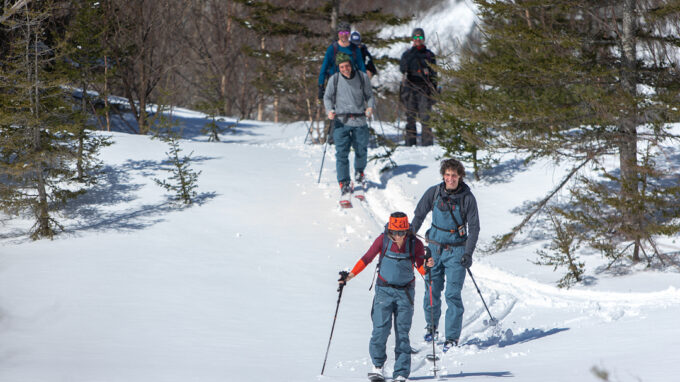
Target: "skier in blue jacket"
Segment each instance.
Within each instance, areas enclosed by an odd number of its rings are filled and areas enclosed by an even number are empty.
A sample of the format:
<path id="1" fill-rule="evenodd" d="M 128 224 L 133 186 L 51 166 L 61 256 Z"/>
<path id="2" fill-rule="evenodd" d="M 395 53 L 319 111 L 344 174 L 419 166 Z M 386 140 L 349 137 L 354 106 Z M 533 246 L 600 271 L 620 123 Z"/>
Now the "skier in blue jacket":
<path id="1" fill-rule="evenodd" d="M 435 263 L 426 280 L 432 283 L 432 303 L 427 292 L 423 304 L 427 326 L 425 338 L 428 342 L 434 340 L 432 333 L 436 336 L 438 324 L 441 314 L 441 293 L 446 285 L 445 295 L 447 306 L 445 321 L 445 341 L 443 351 L 457 345 L 460 338 L 464 308 L 461 297 L 461 293 L 467 269 L 472 265 L 472 257 L 478 238 L 480 226 L 476 200 L 469 187 L 463 180 L 465 173 L 464 165 L 456 159 L 448 159 L 441 162 L 440 172 L 443 178 L 443 182 L 428 189 L 417 205 L 412 223 L 413 232 L 417 233 L 428 213 L 432 212 L 432 224 L 425 237 Z"/>
<path id="2" fill-rule="evenodd" d="M 342 21 L 338 26 L 338 41 L 334 42 L 327 48 L 318 78 L 318 85 L 319 89 L 318 96 L 318 100 L 323 100 L 326 80 L 332 75 L 338 71 L 338 67 L 336 64 L 336 55 L 340 52 L 346 53 L 352 60 L 352 65 L 354 69 L 366 73 L 366 69 L 360 48 L 356 45 L 350 43 L 350 35 L 351 31 L 350 24 Z"/>

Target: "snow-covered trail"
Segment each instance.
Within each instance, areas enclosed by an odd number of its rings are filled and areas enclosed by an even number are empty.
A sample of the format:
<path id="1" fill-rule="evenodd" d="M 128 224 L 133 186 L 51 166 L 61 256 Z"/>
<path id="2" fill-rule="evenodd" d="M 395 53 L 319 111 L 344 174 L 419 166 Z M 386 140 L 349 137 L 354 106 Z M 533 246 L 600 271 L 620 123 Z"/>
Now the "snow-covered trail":
<path id="1" fill-rule="evenodd" d="M 338 296 L 336 282 L 338 270 L 351 268 L 381 231 L 390 213 L 399 209 L 410 216 L 425 189 L 438 181 L 438 147 L 399 148 L 395 158 L 400 167 L 382 175 L 374 163 L 369 164 L 367 203 L 345 211 L 338 206 L 333 146 L 328 150 L 321 182 L 316 184 L 323 147 L 304 145 L 305 124 L 277 125 L 243 121 L 242 126 L 223 136 L 223 142 L 209 143 L 197 134 L 182 142 L 182 148 L 196 156 L 195 169 L 203 172 L 199 179 L 200 203 L 188 209 L 169 208 L 166 195 L 151 180 L 165 174 L 159 169 L 167 147 L 161 142 L 120 133 L 112 134 L 117 143 L 103 151 L 108 178 L 93 194 L 73 206 L 63 221 L 70 231 L 52 241 L 31 242 L 16 235 L 0 241 L 0 378 L 3 382 L 102 381 L 106 382 L 319 381 L 363 381 L 370 365 L 369 352 L 372 265 L 344 289 L 324 377 L 319 376 Z M 482 323 L 488 316 L 471 281 L 467 280 L 462 296 L 466 307 L 462 345 L 441 360 L 441 376 L 487 381 L 510 376 L 526 381 L 594 380 L 589 369 L 597 365 L 626 376 L 639 376 L 644 380 L 663 380 L 667 371 L 680 372 L 672 355 L 680 351 L 680 339 L 675 323 L 680 310 L 678 274 L 671 272 L 639 272 L 616 278 L 593 274 L 594 283 L 567 291 L 556 289 L 552 270 L 530 264 L 532 250 L 542 243 L 531 243 L 494 255 L 476 254 L 472 270 L 493 315 L 514 334 L 507 337 Z M 549 189 L 558 176 L 538 165 L 528 169 L 517 168 L 493 181 L 469 182 L 479 201 L 482 220 L 481 247 L 520 219 L 509 210 Z M 413 357 L 413 380 L 429 379 L 429 365 L 423 360 L 428 350 L 421 340 L 425 323 L 421 300 L 425 290 L 422 279 L 417 278 L 415 312 L 411 334 L 412 346 L 423 349 Z M 179 117 L 198 125 L 203 117 L 187 112 Z M 392 369 L 392 353 L 388 353 L 387 373 Z M 20 221 L 7 227 L 11 231 L 27 222 Z"/>
<path id="2" fill-rule="evenodd" d="M 456 376 L 496 377 L 517 375 L 511 369 L 497 371 L 465 373 L 465 364 L 478 362 L 490 356 L 508 359 L 527 356 L 533 351 L 541 351 L 541 341 L 553 341 L 553 337 L 560 337 L 568 347 L 569 340 L 560 335 L 571 330 L 594 331 L 593 342 L 606 343 L 607 333 L 612 334 L 616 341 L 621 341 L 616 324 L 623 327 L 637 320 L 645 320 L 666 309 L 677 310 L 680 306 L 680 290 L 673 286 L 657 291 L 632 293 L 601 290 L 559 289 L 553 284 L 536 281 L 493 266 L 493 256 L 478 255 L 472 270 L 493 316 L 501 322 L 497 328 L 484 325 L 489 317 L 471 280 L 467 276 L 463 296 L 466 309 L 463 326 L 462 346 L 443 358 L 439 366 L 443 375 L 453 371 Z M 378 225 L 382 225 L 392 211 L 404 211 L 411 217 L 419 198 L 427 187 L 438 182 L 438 164 L 436 151 L 426 148 L 413 148 L 407 153 L 401 153 L 405 158 L 416 158 L 419 164 L 425 156 L 431 156 L 431 168 L 411 168 L 408 163 L 393 174 L 379 174 L 377 167 L 369 167 L 366 172 L 368 181 L 372 186 L 367 193 L 366 207 L 371 211 L 370 217 Z M 430 347 L 420 341 L 422 337 L 420 296 L 416 304 L 416 310 L 411 338 L 413 347 L 421 348 L 421 352 L 413 356 L 413 380 L 430 375 L 430 364 L 423 360 Z M 339 362 L 336 371 L 348 372 L 352 376 L 362 374 L 365 370 L 356 371 L 356 365 L 369 363 L 365 354 L 356 360 Z M 510 224 L 505 220 L 502 224 L 489 224 L 482 227 L 486 232 L 480 241 L 480 247 Z M 587 366 L 575 373 L 572 367 L 564 366 L 565 375 L 592 377 Z M 559 174 L 547 172 L 545 189 L 550 189 L 550 181 L 559 178 Z M 593 349 L 591 366 L 596 366 L 598 359 L 597 347 L 589 343 L 588 347 Z M 521 183 L 510 180 L 506 188 L 522 187 Z M 658 341 L 669 341 L 675 345 L 677 341 L 660 334 Z M 418 296 L 425 289 L 419 279 Z M 420 172 L 431 175 L 431 184 Z M 471 181 L 473 188 L 485 186 Z M 623 333 L 623 344 L 636 342 L 626 340 Z M 516 259 L 521 262 L 529 261 L 526 257 Z M 385 370 L 390 373 L 390 359 Z M 507 216 L 509 207 L 500 213 Z M 362 239 L 366 238 L 363 232 L 357 232 Z M 518 372 L 528 380 L 535 379 Z M 663 375 L 657 368 L 652 373 Z M 429 225 L 429 216 L 423 227 Z"/>

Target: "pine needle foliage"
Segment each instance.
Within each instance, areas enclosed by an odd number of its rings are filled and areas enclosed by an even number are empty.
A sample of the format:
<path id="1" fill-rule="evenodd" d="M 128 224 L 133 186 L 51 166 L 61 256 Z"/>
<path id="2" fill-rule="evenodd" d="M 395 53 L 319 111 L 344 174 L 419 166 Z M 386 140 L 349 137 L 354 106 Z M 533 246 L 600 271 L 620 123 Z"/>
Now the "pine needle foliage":
<path id="1" fill-rule="evenodd" d="M 2 60 L 0 71 L 0 153 L 0 206 L 6 213 L 17 214 L 29 211 L 36 220 L 29 233 L 32 239 L 51 238 L 64 227 L 55 218 L 60 207 L 70 200 L 85 192 L 84 186 L 71 181 L 78 176 L 73 162 L 77 154 L 77 135 L 84 125 L 73 110 L 70 93 L 66 90 L 67 78 L 64 71 L 64 50 L 60 38 L 50 26 L 53 19 L 54 4 L 49 1 L 29 2 L 3 23 L 3 42 L 0 53 Z"/>
<path id="2" fill-rule="evenodd" d="M 554 271 L 563 266 L 567 269 L 566 274 L 558 281 L 557 286 L 561 288 L 569 288 L 575 284 L 582 281 L 582 277 L 585 271 L 585 264 L 581 262 L 575 252 L 579 248 L 579 243 L 575 236 L 576 230 L 575 225 L 563 222 L 554 213 L 550 213 L 550 218 L 555 234 L 552 241 L 548 247 L 548 251 L 542 250 L 538 250 L 539 259 L 533 263 L 540 265 L 552 266 Z"/>
<path id="3" fill-rule="evenodd" d="M 317 80 L 326 50 L 331 43 L 337 40 L 337 32 L 330 29 L 333 0 L 309 4 L 295 5 L 290 2 L 270 1 L 235 0 L 246 8 L 244 16 L 232 18 L 244 28 L 255 33 L 261 42 L 258 46 L 242 46 L 243 51 L 255 61 L 257 76 L 251 83 L 268 100 L 276 99 L 282 115 L 298 119 L 305 115 L 310 122 L 315 119 L 316 109 L 323 106 L 317 102 Z M 401 39 L 398 38 L 381 38 L 377 35 L 383 27 L 405 24 L 409 18 L 395 16 L 377 8 L 361 12 L 343 12 L 338 15 L 338 21 L 343 21 L 359 27 L 362 34 L 362 41 L 372 47 L 383 47 Z M 377 65 L 382 65 L 386 60 L 382 58 L 376 58 Z M 325 137 L 318 141 L 325 143 Z"/>
<path id="4" fill-rule="evenodd" d="M 64 73 L 69 83 L 77 85 L 81 94 L 80 104 L 75 107 L 73 116 L 75 124 L 76 151 L 75 156 L 77 174 L 75 179 L 85 184 L 95 184 L 103 163 L 98 158 L 99 151 L 104 147 L 111 145 L 111 140 L 106 137 L 92 133 L 93 125 L 99 122 L 99 116 L 102 112 L 95 109 L 99 98 L 91 92 L 94 84 L 106 82 L 112 71 L 104 71 L 104 57 L 109 54 L 103 41 L 108 26 L 101 21 L 104 16 L 99 2 L 88 0 L 80 0 L 71 3 L 74 8 L 74 15 L 69 24 L 64 41 Z M 90 119 L 92 115 L 96 119 L 96 123 Z"/>
<path id="5" fill-rule="evenodd" d="M 156 114 L 158 116 L 156 124 L 154 128 L 155 132 L 154 138 L 159 139 L 167 143 L 169 148 L 165 155 L 169 156 L 165 164 L 169 165 L 164 169 L 171 174 L 167 179 L 162 179 L 154 178 L 155 183 L 166 190 L 174 194 L 172 200 L 188 205 L 193 204 L 197 196 L 198 180 L 201 171 L 197 172 L 191 168 L 191 155 L 193 155 L 193 151 L 188 155 L 183 155 L 182 150 L 179 144 L 180 134 L 174 131 L 174 125 L 170 118 L 166 115 L 164 107 L 159 107 Z"/>
<path id="6" fill-rule="evenodd" d="M 665 177 L 653 158 L 669 140 L 677 141 L 678 137 L 673 135 L 670 123 L 680 121 L 680 84 L 678 30 L 678 0 L 625 1 L 547 0 L 499 1 L 476 0 L 480 17 L 481 49 L 466 48 L 455 70 L 441 72 L 455 85 L 443 93 L 442 120 L 440 134 L 461 136 L 447 147 L 453 152 L 478 147 L 494 152 L 510 151 L 526 155 L 528 159 L 551 158 L 557 166 L 564 161 L 591 162 L 591 175 L 582 174 L 569 184 L 572 197 L 568 208 L 558 212 L 586 236 L 584 240 L 608 257 L 628 255 L 632 262 L 640 261 L 640 252 L 658 253 L 653 245 L 655 236 L 677 233 L 680 229 L 666 215 L 677 217 L 677 180 Z M 603 164 L 612 157 L 618 158 L 618 170 Z"/>

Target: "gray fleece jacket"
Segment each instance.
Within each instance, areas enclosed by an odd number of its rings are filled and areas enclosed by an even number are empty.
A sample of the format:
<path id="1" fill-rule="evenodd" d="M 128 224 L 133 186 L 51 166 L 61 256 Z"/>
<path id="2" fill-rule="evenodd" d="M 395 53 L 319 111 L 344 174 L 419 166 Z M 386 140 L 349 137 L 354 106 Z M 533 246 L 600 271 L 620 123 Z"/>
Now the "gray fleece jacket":
<path id="1" fill-rule="evenodd" d="M 336 73 L 329 78 L 324 97 L 324 105 L 327 113 L 334 110 L 338 117 L 343 124 L 350 126 L 363 126 L 368 124 L 364 115 L 366 108 L 375 108 L 375 102 L 372 91 L 370 80 L 365 73 L 353 71 L 351 79 L 345 78 L 340 72 Z M 346 119 L 342 116 L 350 114 L 356 115 L 351 118 Z M 333 94 L 337 95 L 335 105 L 333 103 Z M 359 76 L 363 78 L 363 95 L 361 80 Z M 337 79 L 337 93 L 336 90 L 336 77 Z"/>

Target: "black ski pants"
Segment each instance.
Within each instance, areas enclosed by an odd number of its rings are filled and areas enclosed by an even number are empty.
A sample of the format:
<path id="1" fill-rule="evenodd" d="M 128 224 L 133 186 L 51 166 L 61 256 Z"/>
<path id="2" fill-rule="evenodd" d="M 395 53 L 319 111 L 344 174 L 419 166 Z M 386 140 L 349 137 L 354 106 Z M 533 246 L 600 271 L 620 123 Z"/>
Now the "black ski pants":
<path id="1" fill-rule="evenodd" d="M 407 93 L 405 99 L 406 116 L 407 122 L 405 130 L 405 144 L 408 146 L 413 146 L 417 144 L 417 134 L 416 121 L 421 122 L 421 146 L 429 146 L 433 144 L 434 136 L 431 129 L 428 124 L 429 118 L 429 114 L 432 104 L 432 100 L 427 87 L 411 86 L 407 88 Z"/>

